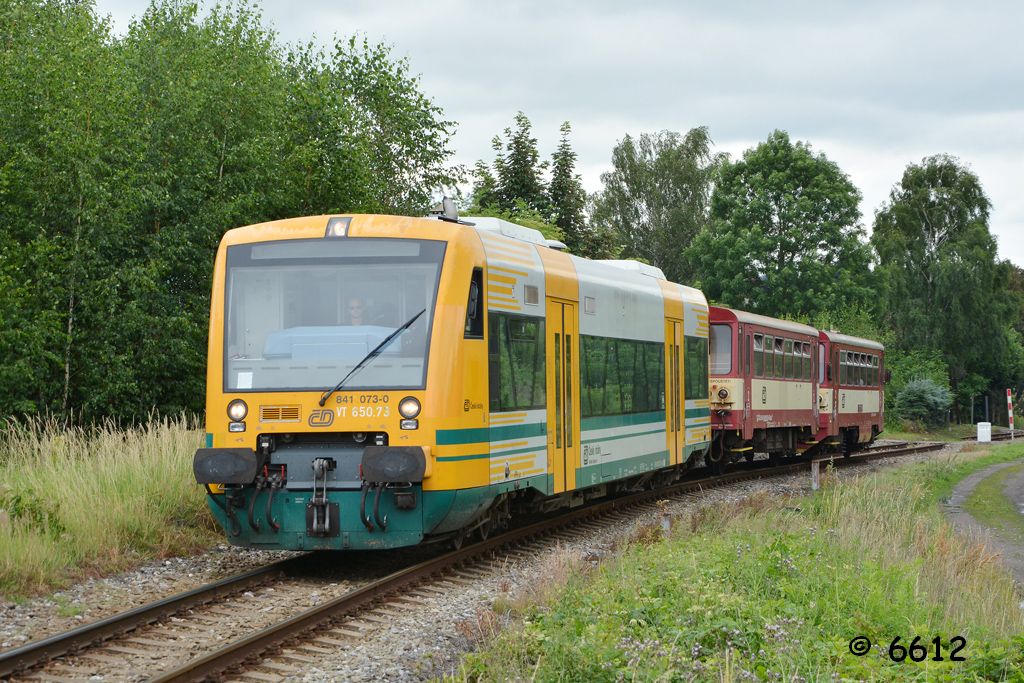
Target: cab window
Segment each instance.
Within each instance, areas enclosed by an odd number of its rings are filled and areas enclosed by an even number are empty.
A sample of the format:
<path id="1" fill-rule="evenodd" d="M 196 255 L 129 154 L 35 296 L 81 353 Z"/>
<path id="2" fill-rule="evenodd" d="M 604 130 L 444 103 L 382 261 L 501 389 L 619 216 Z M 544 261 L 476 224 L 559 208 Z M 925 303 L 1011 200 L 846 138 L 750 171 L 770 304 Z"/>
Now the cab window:
<path id="1" fill-rule="evenodd" d="M 729 325 L 721 324 L 712 324 L 710 328 L 710 375 L 728 375 L 731 371 L 733 338 L 732 329 Z"/>

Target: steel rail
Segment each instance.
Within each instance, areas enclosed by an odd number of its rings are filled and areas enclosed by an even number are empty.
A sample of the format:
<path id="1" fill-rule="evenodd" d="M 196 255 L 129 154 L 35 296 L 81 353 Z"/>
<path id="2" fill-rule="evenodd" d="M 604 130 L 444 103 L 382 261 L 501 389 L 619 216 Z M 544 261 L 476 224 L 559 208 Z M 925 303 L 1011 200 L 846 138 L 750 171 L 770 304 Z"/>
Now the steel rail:
<path id="1" fill-rule="evenodd" d="M 321 625 L 357 612 L 404 588 L 478 557 L 486 555 L 499 549 L 576 523 L 586 519 L 669 496 L 722 486 L 752 479 L 769 478 L 809 469 L 811 460 L 802 460 L 792 464 L 773 467 L 750 467 L 743 470 L 714 477 L 694 480 L 603 501 L 516 529 L 395 572 L 372 583 L 227 645 L 216 651 L 190 661 L 175 670 L 164 672 L 152 679 L 152 683 L 178 683 L 208 680 L 263 654 Z M 945 448 L 945 443 L 916 444 L 895 450 L 869 451 L 846 458 L 816 458 L 819 463 L 829 461 L 835 466 L 844 467 L 884 458 L 926 452 Z"/>
<path id="2" fill-rule="evenodd" d="M 1008 432 L 1002 432 L 1000 433 L 992 434 L 989 441 L 1007 441 L 1011 440 L 1011 434 Z M 1024 432 L 1020 431 L 1016 431 L 1013 436 L 1013 439 L 1024 438 Z M 966 437 L 962 437 L 962 441 L 970 442 L 976 440 L 976 436 L 970 436 Z"/>
<path id="3" fill-rule="evenodd" d="M 306 555 L 280 561 L 144 605 L 68 631 L 28 643 L 0 654 L 0 679 L 38 666 L 52 659 L 127 633 L 171 615 L 240 591 L 286 574 L 306 559 Z"/>

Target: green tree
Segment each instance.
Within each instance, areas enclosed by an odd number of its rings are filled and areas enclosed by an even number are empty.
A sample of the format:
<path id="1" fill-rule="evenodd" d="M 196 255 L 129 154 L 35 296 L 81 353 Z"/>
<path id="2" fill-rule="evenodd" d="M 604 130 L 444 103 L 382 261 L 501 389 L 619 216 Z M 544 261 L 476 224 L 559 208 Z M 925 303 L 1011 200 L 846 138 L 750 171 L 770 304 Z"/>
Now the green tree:
<path id="1" fill-rule="evenodd" d="M 109 26 L 97 18 L 91 4 L 5 0 L 0 5 L 0 125 L 0 249 L 4 251 L 0 278 L 16 283 L 0 303 L 0 378 L 0 412 L 70 411 L 83 397 L 76 389 L 95 349 L 94 323 L 102 311 L 98 283 L 117 267 L 100 248 L 124 239 L 124 197 L 117 191 L 122 167 L 130 153 L 118 143 L 131 114 L 123 102 L 121 71 L 111 53 Z"/>
<path id="2" fill-rule="evenodd" d="M 583 189 L 580 177 L 575 171 L 577 155 L 573 149 L 569 140 L 572 125 L 566 120 L 560 127 L 561 136 L 559 144 L 552 157 L 552 176 L 549 188 L 549 202 L 552 213 L 552 222 L 560 228 L 565 237 L 565 242 L 570 252 L 587 256 L 586 226 L 584 212 L 587 197 Z"/>
<path id="3" fill-rule="evenodd" d="M 622 256 L 635 258 L 660 267 L 669 279 L 678 282 L 692 283 L 693 277 L 684 257 L 684 251 L 701 228 L 706 224 L 713 171 L 717 159 L 711 152 L 712 143 L 707 127 L 698 127 L 683 135 L 669 131 L 652 134 L 642 134 L 637 138 L 628 135 L 615 146 L 612 153 L 613 170 L 602 175 L 603 190 L 592 199 L 591 222 L 596 231 L 614 232 L 622 246 Z"/>
<path id="4" fill-rule="evenodd" d="M 155 0 L 120 39 L 113 37 L 90 3 L 55 0 L 0 0 L 0 197 L 0 402 L 0 415 L 52 412 L 92 418 L 144 419 L 152 412 L 199 411 L 203 405 L 211 271 L 217 244 L 227 228 L 285 217 L 347 210 L 424 214 L 437 187 L 457 183 L 461 169 L 449 166 L 451 125 L 420 89 L 406 62 L 393 59 L 386 47 L 355 40 L 338 40 L 329 56 L 308 46 L 285 52 L 251 5 L 243 2 L 200 15 L 195 2 Z"/>
<path id="5" fill-rule="evenodd" d="M 464 169 L 447 165 L 453 153 L 449 146 L 456 124 L 443 118 L 443 111 L 421 91 L 419 78 L 410 74 L 408 61 L 394 59 L 388 46 L 353 38 L 337 41 L 328 69 L 338 102 L 355 110 L 357 126 L 354 132 L 365 151 L 369 177 L 364 179 L 369 200 L 358 207 L 368 210 L 409 215 L 423 215 L 429 207 L 433 196 L 439 187 L 451 187 L 463 179 Z"/>
<path id="6" fill-rule="evenodd" d="M 481 210 L 499 210 L 499 205 L 497 181 L 487 163 L 482 160 L 477 160 L 472 173 L 474 180 L 474 184 L 471 191 L 470 204 L 477 213 Z"/>
<path id="7" fill-rule="evenodd" d="M 711 223 L 694 240 L 688 251 L 688 258 L 696 265 L 700 284 L 709 299 L 730 306 L 778 317 L 815 317 L 821 312 L 868 306 L 874 295 L 870 248 L 864 241 L 858 208 L 861 194 L 837 164 L 802 142 L 793 143 L 784 131 L 774 131 L 766 141 L 745 152 L 741 160 L 723 162 L 711 201 Z"/>
<path id="8" fill-rule="evenodd" d="M 508 212 L 515 212 L 520 201 L 529 209 L 543 215 L 547 213 L 548 205 L 548 194 L 542 178 L 547 168 L 547 162 L 541 163 L 536 140 L 532 133 L 532 125 L 527 116 L 521 111 L 514 116 L 515 128 L 506 128 L 504 132 L 505 140 L 497 135 L 491 143 L 496 155 L 494 163 L 496 183 L 496 192 L 499 208 Z"/>
<path id="9" fill-rule="evenodd" d="M 889 200 L 876 214 L 872 241 L 878 254 L 880 273 L 886 286 L 886 320 L 894 331 L 897 345 L 907 349 L 938 349 L 949 367 L 950 377 L 960 407 L 994 380 L 1002 383 L 1018 376 L 1019 335 L 1012 334 L 1007 324 L 1017 312 L 1013 302 L 1005 295 L 1013 267 L 996 259 L 996 243 L 988 228 L 990 205 L 977 176 L 949 155 L 936 155 L 907 167 L 900 182 L 892 189 Z"/>

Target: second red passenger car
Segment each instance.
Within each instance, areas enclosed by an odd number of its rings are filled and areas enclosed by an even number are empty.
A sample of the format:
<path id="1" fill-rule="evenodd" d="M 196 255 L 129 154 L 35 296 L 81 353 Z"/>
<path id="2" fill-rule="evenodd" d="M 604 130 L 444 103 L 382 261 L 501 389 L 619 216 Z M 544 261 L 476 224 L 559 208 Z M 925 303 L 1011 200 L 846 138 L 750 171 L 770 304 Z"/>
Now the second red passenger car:
<path id="1" fill-rule="evenodd" d="M 752 460 L 756 452 L 775 458 L 842 445 L 845 454 L 873 440 L 883 428 L 883 370 L 884 348 L 877 342 L 819 330 L 809 326 L 713 305 L 710 309 L 710 388 L 713 440 L 707 463 L 716 469 L 741 456 Z"/>

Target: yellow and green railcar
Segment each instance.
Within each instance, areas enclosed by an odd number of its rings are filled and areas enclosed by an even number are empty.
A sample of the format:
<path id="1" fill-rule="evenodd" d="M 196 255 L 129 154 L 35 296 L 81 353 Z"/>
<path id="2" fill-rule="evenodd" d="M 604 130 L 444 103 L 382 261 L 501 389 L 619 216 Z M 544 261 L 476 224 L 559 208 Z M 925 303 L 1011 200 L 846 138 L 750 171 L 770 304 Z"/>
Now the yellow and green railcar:
<path id="1" fill-rule="evenodd" d="M 615 490 L 671 481 L 706 454 L 711 439 L 708 388 L 708 307 L 701 291 L 666 281 L 659 269 L 632 261 L 592 261 L 564 253 L 534 230 L 492 218 L 465 219 L 353 215 L 298 218 L 238 228 L 225 234 L 215 261 L 208 354 L 206 446 L 195 453 L 194 476 L 207 487 L 210 508 L 234 544 L 279 549 L 355 549 L 399 547 L 447 537 L 460 541 L 470 530 L 485 534 L 519 512 L 570 506 Z"/>

